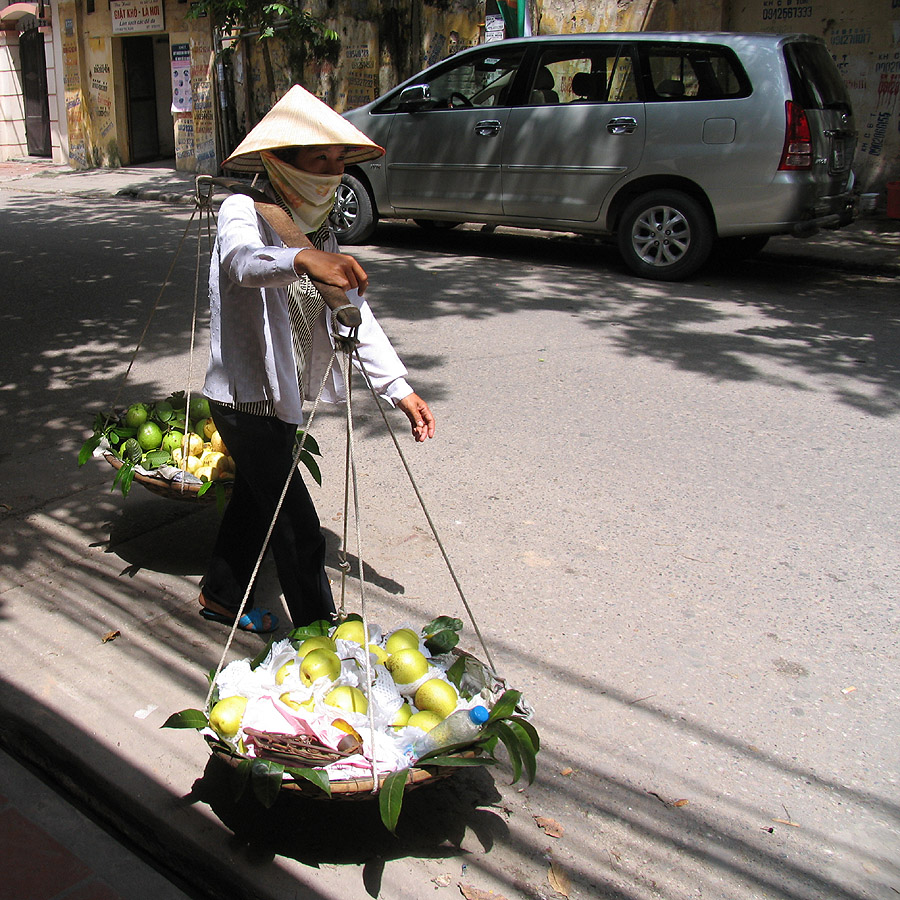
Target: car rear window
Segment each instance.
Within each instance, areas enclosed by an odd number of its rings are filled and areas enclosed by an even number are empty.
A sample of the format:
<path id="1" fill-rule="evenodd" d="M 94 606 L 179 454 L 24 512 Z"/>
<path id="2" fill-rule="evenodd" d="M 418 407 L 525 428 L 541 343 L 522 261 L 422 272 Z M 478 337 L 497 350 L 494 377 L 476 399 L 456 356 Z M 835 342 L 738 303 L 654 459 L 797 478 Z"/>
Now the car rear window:
<path id="1" fill-rule="evenodd" d="M 785 44 L 784 53 L 794 100 L 806 109 L 827 109 L 850 110 L 850 100 L 845 86 L 828 50 L 823 44 L 797 41 Z"/>
<path id="2" fill-rule="evenodd" d="M 644 66 L 644 81 L 646 100 L 651 101 L 690 101 L 727 99 L 748 96 L 751 89 L 746 73 L 731 49 L 720 45 L 661 43 L 641 46 Z"/>

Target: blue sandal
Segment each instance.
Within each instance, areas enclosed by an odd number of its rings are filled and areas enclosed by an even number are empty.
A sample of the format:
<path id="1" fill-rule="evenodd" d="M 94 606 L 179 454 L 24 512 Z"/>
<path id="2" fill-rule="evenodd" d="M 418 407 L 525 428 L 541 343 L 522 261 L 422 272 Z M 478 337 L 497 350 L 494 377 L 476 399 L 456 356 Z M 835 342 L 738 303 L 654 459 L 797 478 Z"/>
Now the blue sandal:
<path id="1" fill-rule="evenodd" d="M 279 621 L 276 615 L 268 610 L 253 608 L 243 614 L 238 622 L 238 629 L 251 633 L 266 634 L 273 632 L 277 629 Z M 199 613 L 205 619 L 229 626 L 233 625 L 234 619 L 204 607 Z M 263 628 L 263 622 L 266 615 L 270 616 L 270 628 Z"/>

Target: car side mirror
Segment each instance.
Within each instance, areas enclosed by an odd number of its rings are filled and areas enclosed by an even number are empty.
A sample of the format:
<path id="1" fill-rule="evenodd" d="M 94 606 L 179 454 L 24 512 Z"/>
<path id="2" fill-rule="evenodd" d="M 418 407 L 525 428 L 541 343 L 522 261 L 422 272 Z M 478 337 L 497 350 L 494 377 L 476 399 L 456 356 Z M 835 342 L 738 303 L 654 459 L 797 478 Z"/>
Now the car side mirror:
<path id="1" fill-rule="evenodd" d="M 402 90 L 398 98 L 398 107 L 403 111 L 411 112 L 422 108 L 432 103 L 430 86 L 425 84 L 411 86 Z"/>

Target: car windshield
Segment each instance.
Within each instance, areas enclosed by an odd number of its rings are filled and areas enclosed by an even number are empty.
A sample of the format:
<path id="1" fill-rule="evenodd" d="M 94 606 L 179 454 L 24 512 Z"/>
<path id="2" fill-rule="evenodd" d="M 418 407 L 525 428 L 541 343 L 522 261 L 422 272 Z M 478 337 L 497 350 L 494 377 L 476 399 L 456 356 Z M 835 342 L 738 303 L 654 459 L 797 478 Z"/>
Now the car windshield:
<path id="1" fill-rule="evenodd" d="M 784 50 L 794 99 L 806 109 L 833 109 L 850 111 L 851 105 L 846 88 L 834 63 L 826 47 L 822 44 L 809 42 L 791 42 L 786 45 Z"/>

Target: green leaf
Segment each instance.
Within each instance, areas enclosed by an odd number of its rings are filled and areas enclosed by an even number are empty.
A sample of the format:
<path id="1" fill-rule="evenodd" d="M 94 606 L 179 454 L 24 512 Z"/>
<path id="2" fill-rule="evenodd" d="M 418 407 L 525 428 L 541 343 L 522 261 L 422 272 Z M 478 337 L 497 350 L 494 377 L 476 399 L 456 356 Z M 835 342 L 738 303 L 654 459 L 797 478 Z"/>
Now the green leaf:
<path id="1" fill-rule="evenodd" d="M 90 459 L 94 451 L 99 445 L 102 439 L 102 434 L 96 434 L 83 443 L 78 455 L 78 465 L 82 466 Z"/>
<path id="2" fill-rule="evenodd" d="M 536 754 L 540 749 L 540 739 L 537 731 L 533 725 L 527 720 L 520 716 L 512 716 L 511 721 L 518 723 L 526 732 L 530 740 L 532 748 Z"/>
<path id="3" fill-rule="evenodd" d="M 155 469 L 170 462 L 171 460 L 171 455 L 168 450 L 157 449 L 146 453 L 144 457 L 144 467 L 150 469 Z"/>
<path id="4" fill-rule="evenodd" d="M 284 769 L 282 764 L 269 760 L 255 759 L 251 761 L 250 772 L 251 786 L 255 795 L 265 808 L 269 808 L 274 804 L 282 785 Z"/>
<path id="5" fill-rule="evenodd" d="M 521 693 L 514 690 L 506 690 L 495 704 L 491 711 L 488 721 L 489 723 L 501 719 L 508 718 L 514 711 L 521 697 Z"/>
<path id="6" fill-rule="evenodd" d="M 227 501 L 227 496 L 224 485 L 220 482 L 215 482 L 215 488 L 217 512 L 221 515 L 224 511 Z"/>
<path id="7" fill-rule="evenodd" d="M 234 789 L 233 796 L 236 801 L 242 797 L 246 789 L 251 772 L 252 761 L 249 759 L 242 759 L 235 768 L 234 773 Z"/>
<path id="8" fill-rule="evenodd" d="M 322 482 L 322 477 L 320 469 L 314 458 L 309 452 L 304 449 L 300 454 L 299 459 L 306 467 L 317 484 L 321 486 Z"/>
<path id="9" fill-rule="evenodd" d="M 419 759 L 416 763 L 416 767 L 427 766 L 454 766 L 458 767 L 496 765 L 498 760 L 488 757 L 471 757 L 449 756 L 443 755 Z"/>
<path id="10" fill-rule="evenodd" d="M 331 795 L 331 786 L 330 779 L 327 772 L 323 769 L 319 768 L 298 768 L 288 767 L 284 770 L 289 773 L 295 780 L 300 778 L 305 779 L 316 785 L 330 797 Z"/>
<path id="11" fill-rule="evenodd" d="M 202 729 L 208 725 L 208 719 L 206 714 L 202 711 L 197 709 L 189 708 L 173 714 L 160 726 L 161 728 Z"/>
<path id="12" fill-rule="evenodd" d="M 334 624 L 327 620 L 318 620 L 306 625 L 293 629 L 288 636 L 291 641 L 301 642 L 309 637 L 327 635 Z"/>
<path id="13" fill-rule="evenodd" d="M 446 674 L 451 683 L 458 689 L 460 689 L 461 681 L 466 669 L 466 661 L 465 657 L 460 656 L 450 667 L 447 671 Z"/>
<path id="14" fill-rule="evenodd" d="M 111 490 L 113 490 L 118 486 L 120 487 L 123 497 L 127 496 L 130 490 L 134 477 L 134 465 L 128 461 L 123 461 L 123 464 L 116 473 Z"/>
<path id="15" fill-rule="evenodd" d="M 215 483 L 211 481 L 208 481 L 203 483 L 199 489 L 197 494 L 198 498 L 199 498 L 206 494 L 209 490 L 213 489 Z"/>
<path id="16" fill-rule="evenodd" d="M 298 429 L 297 434 L 297 442 L 302 444 L 303 450 L 317 456 L 322 456 L 318 443 L 310 433 L 306 435 L 305 440 L 303 439 L 305 433 L 303 429 Z"/>
<path id="17" fill-rule="evenodd" d="M 396 833 L 396 828 L 403 802 L 405 787 L 410 771 L 409 767 L 393 772 L 383 780 L 379 794 L 379 808 L 382 821 L 387 829 L 392 833 Z"/>
<path id="18" fill-rule="evenodd" d="M 447 652 L 457 645 L 459 640 L 459 635 L 452 631 L 448 630 L 442 630 L 432 635 L 425 640 L 425 645 L 432 654 L 439 654 Z"/>
<path id="19" fill-rule="evenodd" d="M 463 621 L 457 618 L 446 616 L 439 616 L 424 626 L 421 630 L 423 635 L 430 636 L 440 631 L 449 630 L 459 632 L 463 627 Z"/>
<path id="20" fill-rule="evenodd" d="M 251 662 L 250 665 L 251 670 L 255 670 L 264 662 L 270 651 L 275 641 L 275 636 L 269 638 L 268 642 L 264 648 Z"/>
<path id="21" fill-rule="evenodd" d="M 514 719 L 511 719 L 504 723 L 513 733 L 518 741 L 518 747 L 523 767 L 528 778 L 528 784 L 533 783 L 536 775 L 536 752 L 532 745 L 530 736 L 522 726 L 522 724 Z"/>
<path id="22" fill-rule="evenodd" d="M 511 783 L 515 783 L 521 777 L 522 769 L 522 762 L 519 744 L 518 737 L 506 723 L 498 720 L 490 724 L 491 731 L 495 732 L 506 748 L 513 771 L 513 778 Z"/>

